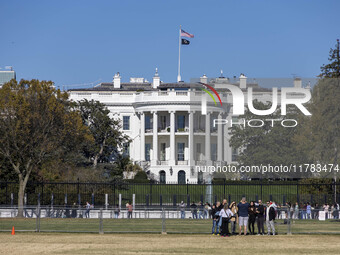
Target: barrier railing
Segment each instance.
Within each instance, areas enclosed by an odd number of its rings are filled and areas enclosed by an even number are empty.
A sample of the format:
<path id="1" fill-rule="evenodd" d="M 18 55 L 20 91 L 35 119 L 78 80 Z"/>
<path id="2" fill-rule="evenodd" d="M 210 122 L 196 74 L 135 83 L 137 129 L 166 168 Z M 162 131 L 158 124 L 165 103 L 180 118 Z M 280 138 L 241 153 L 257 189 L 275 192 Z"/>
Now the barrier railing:
<path id="1" fill-rule="evenodd" d="M 14 226 L 16 231 L 47 232 L 73 232 L 96 233 L 168 233 L 191 234 L 212 234 L 212 221 L 209 212 L 193 209 L 189 209 L 174 207 L 136 207 L 131 211 L 125 208 L 120 210 L 116 208 L 104 209 L 106 208 L 72 208 L 53 206 L 55 207 L 37 207 L 25 207 L 24 212 L 24 217 L 20 218 L 17 217 L 18 212 L 17 208 L 9 207 L 4 207 L 0 209 L 0 231 L 11 231 Z M 280 235 L 293 234 L 340 234 L 340 228 L 339 211 L 318 210 L 314 211 L 314 217 L 304 217 L 304 210 L 299 210 L 300 218 L 291 217 L 290 212 L 285 209 L 278 208 L 275 223 L 275 233 Z M 255 219 L 255 229 L 254 233 L 257 234 L 257 219 Z M 267 230 L 266 219 L 264 221 L 264 229 Z M 238 226 L 236 223 L 236 235 L 238 232 Z M 231 227 L 229 223 L 229 230 L 231 233 Z"/>

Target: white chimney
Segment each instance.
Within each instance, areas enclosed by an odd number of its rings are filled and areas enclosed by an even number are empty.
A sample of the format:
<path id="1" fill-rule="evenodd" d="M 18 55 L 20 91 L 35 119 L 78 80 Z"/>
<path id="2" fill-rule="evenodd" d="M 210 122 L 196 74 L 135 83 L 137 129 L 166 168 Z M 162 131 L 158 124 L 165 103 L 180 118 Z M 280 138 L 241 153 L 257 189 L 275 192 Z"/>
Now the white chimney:
<path id="1" fill-rule="evenodd" d="M 156 71 L 154 76 L 153 79 L 152 85 L 155 90 L 160 84 L 160 78 L 158 74 L 158 68 L 156 68 Z"/>
<path id="2" fill-rule="evenodd" d="M 208 82 L 208 78 L 205 74 L 201 77 L 200 78 L 200 82 L 203 83 L 207 84 Z"/>
<path id="3" fill-rule="evenodd" d="M 121 85 L 121 77 L 119 72 L 117 72 L 114 76 L 113 82 L 115 90 L 116 89 L 120 89 Z"/>
<path id="4" fill-rule="evenodd" d="M 247 85 L 247 77 L 242 73 L 239 78 L 239 82 L 241 90 L 242 89 L 246 89 Z"/>
<path id="5" fill-rule="evenodd" d="M 302 82 L 301 78 L 295 78 L 294 81 L 294 87 L 297 88 L 301 88 L 302 86 Z"/>

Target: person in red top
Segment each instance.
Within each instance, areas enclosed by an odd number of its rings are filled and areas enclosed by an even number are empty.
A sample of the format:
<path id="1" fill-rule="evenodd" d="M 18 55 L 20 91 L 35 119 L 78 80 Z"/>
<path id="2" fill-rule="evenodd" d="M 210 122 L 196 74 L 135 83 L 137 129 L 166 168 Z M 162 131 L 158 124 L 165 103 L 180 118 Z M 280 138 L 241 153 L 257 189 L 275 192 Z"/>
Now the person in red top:
<path id="1" fill-rule="evenodd" d="M 126 208 L 127 206 L 128 212 L 128 219 L 131 218 L 132 220 L 133 205 L 132 207 L 131 203 L 127 203 Z"/>

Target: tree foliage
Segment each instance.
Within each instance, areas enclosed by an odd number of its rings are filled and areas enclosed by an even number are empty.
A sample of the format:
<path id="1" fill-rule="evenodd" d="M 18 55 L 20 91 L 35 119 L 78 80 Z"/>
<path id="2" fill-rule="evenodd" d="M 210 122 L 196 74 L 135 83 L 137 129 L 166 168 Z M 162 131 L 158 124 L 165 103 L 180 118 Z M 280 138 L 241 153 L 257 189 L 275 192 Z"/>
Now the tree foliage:
<path id="1" fill-rule="evenodd" d="M 293 127 L 283 127 L 281 124 L 281 120 L 286 119 L 298 119 L 299 113 L 291 109 L 286 116 L 281 116 L 278 110 L 271 115 L 259 116 L 252 113 L 247 109 L 244 115 L 239 118 L 244 119 L 246 122 L 253 119 L 262 120 L 264 124 L 262 127 L 252 127 L 240 125 L 233 125 L 230 129 L 231 138 L 230 143 L 231 146 L 240 150 L 238 161 L 241 165 L 252 166 L 267 165 L 269 164 L 273 166 L 296 164 L 303 162 L 305 163 L 306 155 L 304 151 L 299 151 L 293 142 L 293 138 L 297 131 L 297 129 Z M 271 107 L 271 103 L 263 103 L 256 100 L 253 103 L 255 108 L 259 110 L 269 109 Z M 269 119 L 280 120 L 272 123 Z M 255 124 L 260 125 L 260 122 Z"/>
<path id="2" fill-rule="evenodd" d="M 329 54 L 329 59 L 328 57 L 329 63 L 327 64 L 322 66 L 321 69 L 321 73 L 319 76 L 319 77 L 324 78 L 340 78 L 340 59 L 339 44 L 339 39 L 337 39 L 337 43 L 334 50 L 331 47 Z"/>
<path id="3" fill-rule="evenodd" d="M 336 48 L 330 50 L 329 63 L 321 67 L 320 79 L 313 89 L 311 102 L 308 106 L 309 110 L 313 115 L 310 117 L 304 117 L 303 122 L 303 129 L 305 130 L 300 129 L 295 138 L 296 142 L 301 149 L 305 148 L 309 148 L 309 156 L 312 161 L 316 163 L 327 164 L 340 164 L 340 117 L 340 78 L 339 39 L 337 42 Z"/>
<path id="4" fill-rule="evenodd" d="M 87 125 L 91 133 L 94 138 L 94 142 L 87 144 L 84 148 L 84 153 L 91 163 L 92 163 L 93 167 L 97 167 L 99 163 L 108 163 L 113 159 L 117 158 L 122 152 L 123 144 L 129 142 L 129 138 L 121 132 L 121 128 L 120 121 L 112 118 L 109 115 L 110 112 L 104 105 L 97 101 L 89 101 L 85 99 L 85 100 L 79 102 L 78 106 L 80 110 L 82 118 L 84 124 Z"/>
<path id="5" fill-rule="evenodd" d="M 26 185 L 32 173 L 37 174 L 42 164 L 51 159 L 62 158 L 70 152 L 79 150 L 84 141 L 90 141 L 92 137 L 87 128 L 83 123 L 80 115 L 68 100 L 67 94 L 53 88 L 53 83 L 49 81 L 28 80 L 21 80 L 19 83 L 13 80 L 4 85 L 0 90 L 0 154 L 2 158 L 10 168 L 10 172 L 18 177 L 19 184 L 18 203 L 19 211 L 18 216 L 22 216 L 23 198 Z"/>

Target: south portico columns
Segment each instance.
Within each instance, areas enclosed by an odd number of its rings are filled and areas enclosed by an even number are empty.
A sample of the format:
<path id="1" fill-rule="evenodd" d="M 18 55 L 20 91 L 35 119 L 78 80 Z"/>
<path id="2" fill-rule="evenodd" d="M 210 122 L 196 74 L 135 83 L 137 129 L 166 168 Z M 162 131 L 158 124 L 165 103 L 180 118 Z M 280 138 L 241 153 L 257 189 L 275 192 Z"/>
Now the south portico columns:
<path id="1" fill-rule="evenodd" d="M 223 142 L 222 129 L 222 125 L 219 124 L 217 128 L 217 160 L 218 162 L 222 162 L 223 160 Z M 217 123 L 221 123 L 222 117 L 222 113 L 219 113 L 218 116 L 219 122 Z"/>
<path id="2" fill-rule="evenodd" d="M 176 164 L 175 149 L 175 111 L 169 111 L 170 115 L 170 152 L 169 165 L 171 166 Z"/>
<path id="3" fill-rule="evenodd" d="M 211 157 L 211 123 L 210 119 L 211 115 L 211 112 L 207 112 L 206 114 L 205 121 L 205 156 L 206 166 L 210 166 L 212 164 Z"/>
<path id="4" fill-rule="evenodd" d="M 144 112 L 139 112 L 140 116 L 140 123 L 141 121 L 140 130 L 140 142 L 141 140 L 140 147 L 140 159 L 141 161 L 145 161 L 145 116 Z"/>
<path id="5" fill-rule="evenodd" d="M 189 111 L 189 132 L 188 143 L 189 155 L 188 162 L 190 166 L 194 166 L 195 165 L 194 154 L 194 113 L 196 112 L 192 111 Z"/>
<path id="6" fill-rule="evenodd" d="M 152 163 L 153 165 L 157 165 L 158 161 L 158 115 L 157 111 L 152 111 L 153 115 L 153 156 Z"/>

